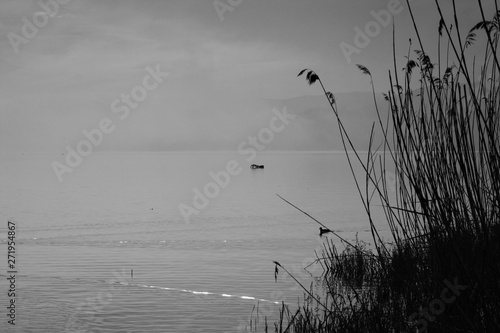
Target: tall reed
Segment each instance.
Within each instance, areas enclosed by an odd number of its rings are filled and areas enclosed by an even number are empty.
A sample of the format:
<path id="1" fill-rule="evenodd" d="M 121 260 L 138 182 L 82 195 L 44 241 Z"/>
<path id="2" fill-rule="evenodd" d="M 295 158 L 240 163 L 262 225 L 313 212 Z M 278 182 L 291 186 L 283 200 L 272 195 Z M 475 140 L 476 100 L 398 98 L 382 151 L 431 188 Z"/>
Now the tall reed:
<path id="1" fill-rule="evenodd" d="M 385 94 L 388 110 L 385 115 L 377 103 L 372 81 L 372 90 L 378 121 L 377 127 L 383 134 L 383 142 L 376 148 L 372 138 L 369 143 L 368 158 L 362 158 L 353 145 L 338 112 L 334 95 L 326 90 L 319 76 L 312 70 L 301 70 L 310 85 L 319 83 L 336 117 L 343 144 L 369 222 L 375 248 L 371 252 L 359 242 L 347 245 L 341 253 L 332 242 L 326 242 L 318 258 L 324 269 L 324 294 L 314 295 L 308 292 L 303 303 L 294 312 L 284 305 L 280 325 L 275 325 L 275 332 L 500 332 L 500 83 L 500 66 L 498 55 L 500 12 L 495 1 L 496 12 L 491 20 L 486 20 L 482 3 L 477 1 L 483 19 L 472 28 L 464 39 L 460 33 L 455 1 L 452 2 L 454 15 L 452 25 L 447 23 L 437 0 L 436 6 L 441 18 L 439 24 L 438 59 L 431 60 L 418 33 L 417 23 L 407 2 L 418 39 L 418 49 L 409 49 L 407 62 L 402 75 L 397 69 L 397 58 L 393 52 L 394 69 L 389 76 L 391 89 Z M 392 246 L 383 241 L 373 221 L 374 200 L 380 200 L 393 238 Z M 480 58 L 468 52 L 469 48 L 481 37 L 486 45 Z M 363 167 L 365 174 L 361 180 L 354 173 L 355 162 Z M 389 177 L 387 167 L 390 163 L 395 168 L 394 177 Z M 364 75 L 371 77 L 370 69 L 357 65 Z M 447 51 L 445 57 L 441 56 L 442 44 Z M 419 82 L 419 87 L 414 90 L 414 82 Z M 394 194 L 389 190 L 393 185 L 396 189 Z"/>

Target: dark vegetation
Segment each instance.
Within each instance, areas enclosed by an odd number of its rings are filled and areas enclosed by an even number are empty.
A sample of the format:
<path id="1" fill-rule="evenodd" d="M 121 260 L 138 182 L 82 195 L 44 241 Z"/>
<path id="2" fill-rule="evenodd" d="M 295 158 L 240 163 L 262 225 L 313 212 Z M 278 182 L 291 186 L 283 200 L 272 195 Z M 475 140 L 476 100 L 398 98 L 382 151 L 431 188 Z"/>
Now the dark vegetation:
<path id="1" fill-rule="evenodd" d="M 392 88 L 384 95 L 389 109 L 387 118 L 379 109 L 372 86 L 378 122 L 375 126 L 384 133 L 384 141 L 379 145 L 370 140 L 367 157 L 357 153 L 338 113 L 334 95 L 326 90 L 318 74 L 310 70 L 301 71 L 310 85 L 320 85 L 336 117 L 345 150 L 353 150 L 354 154 L 346 154 L 352 169 L 357 162 L 365 171 L 364 179 L 354 178 L 370 224 L 374 248 L 368 249 L 363 242 L 349 243 L 341 239 L 345 249 L 339 251 L 330 238 L 317 258 L 323 268 L 324 292 L 318 293 L 305 288 L 305 299 L 295 308 L 283 304 L 280 320 L 273 325 L 276 332 L 500 332 L 500 66 L 498 55 L 500 12 L 497 7 L 492 18 L 486 18 L 481 2 L 477 3 L 483 19 L 471 29 L 465 39 L 460 34 L 456 12 L 452 24 L 446 22 L 436 1 L 441 18 L 439 29 L 438 59 L 431 60 L 419 38 L 417 51 L 410 48 L 403 73 L 397 66 L 396 55 L 389 79 Z M 372 220 L 373 207 L 381 203 L 394 241 L 390 244 L 382 240 Z M 484 51 L 480 56 L 467 53 L 477 38 L 484 42 Z M 276 274 L 290 274 L 285 267 L 276 262 Z M 371 79 L 369 68 L 359 65 L 359 69 Z M 395 168 L 393 176 L 387 173 L 388 164 Z M 419 89 L 412 88 L 414 82 L 419 83 Z"/>

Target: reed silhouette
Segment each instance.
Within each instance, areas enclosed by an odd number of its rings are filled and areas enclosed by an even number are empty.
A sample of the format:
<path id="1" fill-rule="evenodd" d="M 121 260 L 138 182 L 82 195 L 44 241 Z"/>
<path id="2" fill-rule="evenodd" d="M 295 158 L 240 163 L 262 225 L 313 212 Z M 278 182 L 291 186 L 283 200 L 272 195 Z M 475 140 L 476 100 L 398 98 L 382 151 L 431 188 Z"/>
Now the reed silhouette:
<path id="1" fill-rule="evenodd" d="M 372 128 L 372 139 L 375 126 L 383 133 L 384 139 L 379 145 L 370 140 L 368 154 L 362 158 L 352 143 L 338 111 L 334 95 L 326 89 L 318 74 L 308 69 L 301 71 L 310 85 L 319 84 L 336 117 L 344 148 L 370 227 L 373 243 L 372 249 L 359 240 L 353 244 L 341 239 L 344 249 L 339 251 L 331 238 L 327 238 L 317 260 L 323 268 L 324 293 L 315 293 L 299 284 L 304 290 L 304 301 L 295 309 L 283 304 L 279 320 L 274 326 L 276 332 L 500 332 L 500 64 L 498 58 L 500 12 L 495 1 L 496 10 L 491 20 L 487 20 L 480 0 L 477 5 L 483 19 L 471 28 L 465 39 L 461 36 L 454 0 L 452 24 L 445 21 L 439 2 L 435 1 L 440 17 L 437 59 L 431 59 L 425 50 L 408 0 L 407 4 L 418 38 L 416 50 L 410 42 L 406 65 L 402 74 L 397 65 L 395 45 L 393 55 L 394 67 L 389 76 L 391 89 L 384 95 L 389 111 L 381 113 L 372 80 L 371 84 L 378 121 Z M 374 223 L 373 208 L 381 202 L 392 237 L 392 243 L 382 240 Z M 480 37 L 486 45 L 481 56 L 468 51 Z M 275 261 L 275 279 L 281 271 L 293 277 L 283 266 Z M 365 175 L 358 179 L 353 171 L 356 163 L 363 168 Z M 372 79 L 369 69 L 362 65 L 357 65 L 362 73 Z M 395 169 L 394 175 L 389 175 L 387 168 L 391 164 Z M 327 226 L 307 214 L 328 231 Z M 418 89 L 412 88 L 415 81 L 419 83 Z"/>

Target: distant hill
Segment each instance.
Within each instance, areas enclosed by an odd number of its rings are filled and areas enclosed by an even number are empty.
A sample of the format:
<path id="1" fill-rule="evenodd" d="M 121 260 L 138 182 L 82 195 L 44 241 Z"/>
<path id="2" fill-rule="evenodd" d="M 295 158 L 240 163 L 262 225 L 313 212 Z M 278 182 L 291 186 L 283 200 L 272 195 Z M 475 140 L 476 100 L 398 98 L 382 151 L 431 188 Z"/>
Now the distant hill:
<path id="1" fill-rule="evenodd" d="M 343 149 L 336 118 L 324 95 L 317 96 L 304 96 L 279 100 L 271 99 L 265 100 L 269 107 L 281 110 L 286 106 L 287 112 L 298 116 L 289 124 L 291 128 L 277 135 L 270 148 L 276 150 L 286 150 L 290 149 L 297 150 L 339 150 Z M 354 93 L 342 93 L 335 96 L 340 116 L 357 150 L 367 150 L 369 141 L 370 131 L 373 123 L 376 122 L 375 143 L 382 143 L 382 136 L 379 129 L 376 111 L 372 93 L 366 92 L 356 92 Z M 377 102 L 381 114 L 387 115 L 388 104 L 381 94 L 377 94 Z"/>
<path id="2" fill-rule="evenodd" d="M 308 151 L 322 151 L 343 150 L 336 118 L 324 95 L 309 96 L 309 95 L 285 99 L 251 99 L 242 101 L 214 100 L 213 102 L 195 109 L 182 109 L 165 112 L 160 110 L 134 118 L 134 122 L 121 123 L 117 130 L 109 140 L 111 150 L 151 150 L 155 151 L 202 150 L 220 150 L 235 151 L 243 143 L 250 145 L 249 138 L 256 137 L 264 128 L 269 128 L 277 110 L 281 112 L 286 108 L 287 112 L 296 116 L 283 130 L 273 135 L 273 140 L 265 144 L 265 151 L 289 150 Z M 375 144 L 382 142 L 372 94 L 368 92 L 354 92 L 335 95 L 340 116 L 357 150 L 368 150 L 369 137 L 372 124 L 376 122 Z M 379 93 L 377 100 L 381 112 L 387 114 L 387 103 Z"/>

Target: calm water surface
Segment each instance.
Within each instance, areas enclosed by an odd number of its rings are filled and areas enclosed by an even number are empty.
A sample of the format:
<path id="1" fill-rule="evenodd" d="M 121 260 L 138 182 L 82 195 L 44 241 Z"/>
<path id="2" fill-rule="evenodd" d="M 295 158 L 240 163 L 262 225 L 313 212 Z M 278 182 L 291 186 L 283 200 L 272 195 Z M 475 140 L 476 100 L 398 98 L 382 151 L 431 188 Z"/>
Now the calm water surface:
<path id="1" fill-rule="evenodd" d="M 343 153 L 262 153 L 253 162 L 265 165 L 265 169 L 251 170 L 244 157 L 236 153 L 206 152 L 202 153 L 93 153 L 59 183 L 49 164 L 54 160 L 64 162 L 64 156 L 46 153 L 2 154 L 1 159 L 0 243 L 3 259 L 0 284 L 2 300 L 7 293 L 6 268 L 6 245 L 7 220 L 17 223 L 17 332 L 242 332 L 255 305 L 272 320 L 277 314 L 278 302 L 295 303 L 303 291 L 281 271 L 275 283 L 273 260 L 279 261 L 306 284 L 317 282 L 322 270 L 314 265 L 306 271 L 302 269 L 314 260 L 314 251 L 324 241 L 318 235 L 318 225 L 277 197 L 276 193 L 297 205 L 348 239 L 370 239 L 365 216 Z M 179 204 L 193 205 L 194 189 L 203 190 L 206 184 L 213 182 L 210 173 L 224 170 L 229 160 L 234 160 L 243 168 L 197 215 L 193 214 L 187 223 L 179 211 Z M 0 327 L 7 327 L 6 310 L 2 312 Z"/>

